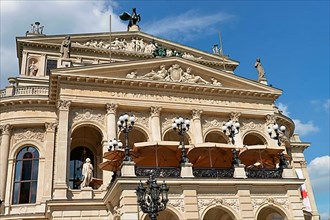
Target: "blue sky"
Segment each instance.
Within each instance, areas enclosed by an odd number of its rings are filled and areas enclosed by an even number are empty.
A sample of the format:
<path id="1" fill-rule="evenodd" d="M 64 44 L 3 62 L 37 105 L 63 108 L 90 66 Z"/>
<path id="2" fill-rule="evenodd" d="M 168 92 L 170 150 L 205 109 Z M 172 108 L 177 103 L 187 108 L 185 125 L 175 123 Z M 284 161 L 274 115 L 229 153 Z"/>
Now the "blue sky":
<path id="1" fill-rule="evenodd" d="M 1 62 L 0 66 L 1 80 L 1 89 L 7 85 L 6 79 L 10 75 L 18 75 L 15 45 L 15 37 L 23 35 L 33 21 L 39 21 L 45 26 L 44 33 L 49 34 L 56 34 L 98 32 L 105 32 L 109 30 L 109 13 L 112 13 L 112 31 L 126 31 L 126 24 L 118 19 L 118 15 L 124 11 L 131 12 L 131 7 L 136 7 L 142 18 L 140 25 L 142 31 L 205 51 L 211 52 L 213 44 L 219 43 L 218 31 L 221 31 L 224 53 L 231 58 L 241 62 L 234 74 L 251 79 L 257 79 L 257 72 L 253 66 L 256 58 L 260 57 L 265 70 L 268 83 L 283 90 L 283 94 L 277 102 L 281 109 L 296 122 L 296 130 L 304 142 L 312 142 L 311 147 L 306 150 L 305 154 L 311 174 L 318 207 L 323 219 L 329 218 L 329 149 L 330 145 L 329 140 L 329 30 L 329 1 L 150 1 L 98 1 L 23 1 L 1 1 Z"/>

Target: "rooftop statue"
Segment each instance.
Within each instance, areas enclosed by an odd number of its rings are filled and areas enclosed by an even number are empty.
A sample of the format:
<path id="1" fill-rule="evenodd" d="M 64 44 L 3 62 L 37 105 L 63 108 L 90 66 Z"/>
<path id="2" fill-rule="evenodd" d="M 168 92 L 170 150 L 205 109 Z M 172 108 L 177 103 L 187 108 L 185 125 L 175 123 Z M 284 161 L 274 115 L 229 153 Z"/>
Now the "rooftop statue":
<path id="1" fill-rule="evenodd" d="M 70 58 L 71 44 L 70 36 L 66 36 L 61 45 L 60 51 L 61 55 L 62 58 L 66 59 Z"/>
<path id="2" fill-rule="evenodd" d="M 131 16 L 130 14 L 126 12 L 122 13 L 119 17 L 120 17 L 120 19 L 125 21 L 129 20 L 128 27 L 128 31 L 129 31 L 131 27 L 135 26 L 140 27 L 136 24 L 141 21 L 141 17 L 139 13 L 138 15 L 136 12 L 136 8 L 134 8 L 133 7 L 132 12 Z"/>
<path id="3" fill-rule="evenodd" d="M 26 35 L 43 35 L 43 30 L 44 26 L 40 26 L 40 22 L 36 22 L 33 24 L 31 24 L 31 29 L 30 31 L 26 31 Z"/>
<path id="4" fill-rule="evenodd" d="M 256 59 L 255 68 L 257 69 L 258 75 L 258 81 L 266 80 L 265 79 L 265 72 L 263 66 L 261 64 L 260 58 L 258 58 Z"/>

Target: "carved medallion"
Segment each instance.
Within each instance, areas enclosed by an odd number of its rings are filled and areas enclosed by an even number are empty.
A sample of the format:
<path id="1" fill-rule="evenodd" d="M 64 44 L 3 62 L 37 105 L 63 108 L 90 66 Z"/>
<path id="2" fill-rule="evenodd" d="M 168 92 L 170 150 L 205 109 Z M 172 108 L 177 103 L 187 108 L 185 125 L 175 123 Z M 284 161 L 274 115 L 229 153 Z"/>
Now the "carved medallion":
<path id="1" fill-rule="evenodd" d="M 182 78 L 182 73 L 183 71 L 181 67 L 179 66 L 181 65 L 175 64 L 173 66 L 172 64 L 172 68 L 171 66 L 168 71 L 169 71 L 169 75 L 172 81 L 176 82 L 180 82 Z"/>

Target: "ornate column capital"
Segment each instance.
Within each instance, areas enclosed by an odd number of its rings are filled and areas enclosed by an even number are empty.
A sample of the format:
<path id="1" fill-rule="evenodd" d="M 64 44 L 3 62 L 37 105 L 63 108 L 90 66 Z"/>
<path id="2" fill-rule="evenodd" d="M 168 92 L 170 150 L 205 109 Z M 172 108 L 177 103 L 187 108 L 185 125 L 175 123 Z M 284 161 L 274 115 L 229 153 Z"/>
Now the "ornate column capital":
<path id="1" fill-rule="evenodd" d="M 150 112 L 151 116 L 158 117 L 160 116 L 160 111 L 161 113 L 162 108 L 157 106 L 151 106 L 150 108 Z"/>
<path id="2" fill-rule="evenodd" d="M 276 116 L 274 115 L 269 115 L 269 114 L 265 116 L 266 123 L 267 127 L 268 125 L 276 123 Z"/>
<path id="3" fill-rule="evenodd" d="M 199 109 L 194 109 L 190 112 L 192 113 L 192 118 L 195 119 L 200 119 L 201 117 L 202 112 L 203 114 L 203 110 Z"/>
<path id="4" fill-rule="evenodd" d="M 45 128 L 47 132 L 55 132 L 55 130 L 58 125 L 58 123 L 56 122 L 46 122 L 45 124 Z"/>
<path id="5" fill-rule="evenodd" d="M 116 114 L 118 106 L 118 104 L 112 103 L 107 103 L 106 106 L 107 114 Z"/>
<path id="6" fill-rule="evenodd" d="M 229 118 L 233 121 L 239 121 L 239 116 L 240 118 L 241 114 L 240 112 L 232 112 L 229 114 Z"/>
<path id="7" fill-rule="evenodd" d="M 57 108 L 60 110 L 63 110 L 68 111 L 70 107 L 71 103 L 71 101 L 69 100 L 59 100 L 57 104 Z"/>
<path id="8" fill-rule="evenodd" d="M 0 125 L 0 130 L 2 131 L 2 135 L 10 135 L 12 128 L 13 128 L 12 125 L 8 124 L 3 124 L 5 125 Z"/>

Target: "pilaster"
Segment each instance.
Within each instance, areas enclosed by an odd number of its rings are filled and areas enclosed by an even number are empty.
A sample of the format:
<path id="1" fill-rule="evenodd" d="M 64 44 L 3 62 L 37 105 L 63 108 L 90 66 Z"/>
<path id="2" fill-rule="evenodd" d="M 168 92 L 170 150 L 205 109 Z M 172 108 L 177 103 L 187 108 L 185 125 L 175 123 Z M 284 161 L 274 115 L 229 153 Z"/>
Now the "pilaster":
<path id="1" fill-rule="evenodd" d="M 121 210 L 120 208 L 121 216 L 120 220 L 126 220 L 139 219 L 138 216 L 138 210 L 137 199 L 136 195 L 135 190 L 123 190 L 120 199 L 120 204 Z"/>
<path id="2" fill-rule="evenodd" d="M 160 117 L 160 113 L 162 108 L 161 107 L 153 106 L 150 109 L 150 124 L 152 136 L 152 140 L 155 141 L 161 141 L 161 134 Z"/>
<path id="3" fill-rule="evenodd" d="M 10 145 L 10 139 L 12 127 L 10 124 L 5 124 L 0 127 L 2 135 L 1 141 L 0 162 L 0 199 L 4 200 L 5 198 L 5 194 L 7 190 L 6 189 L 7 172 L 8 168 L 8 156 Z"/>
<path id="4" fill-rule="evenodd" d="M 185 219 L 190 220 L 196 220 L 200 219 L 199 217 L 199 213 L 197 195 L 197 191 L 192 189 L 185 189 L 187 190 L 183 190 L 184 201 Z"/>
<path id="5" fill-rule="evenodd" d="M 67 182 L 68 160 L 68 128 L 69 112 L 69 108 L 71 104 L 71 101 L 65 100 L 59 100 L 57 105 L 58 109 L 58 125 L 56 145 L 55 156 L 56 164 L 55 168 L 54 183 L 54 199 L 67 199 L 67 187 L 68 189 Z"/>
<path id="6" fill-rule="evenodd" d="M 203 111 L 199 109 L 193 109 L 191 113 L 192 113 L 192 117 L 193 127 L 192 126 L 193 131 L 192 131 L 194 139 L 194 143 L 197 144 L 205 142 L 203 140 L 202 128 L 201 121 L 201 115 Z"/>
<path id="7" fill-rule="evenodd" d="M 48 181 L 43 181 L 43 197 L 42 199 L 43 201 L 51 199 L 52 192 L 53 176 L 53 164 L 55 145 L 55 131 L 57 126 L 57 122 L 49 122 L 51 123 L 46 122 L 45 125 L 45 129 L 46 133 L 45 138 L 45 148 L 46 150 L 44 172 L 44 179 Z"/>
<path id="8" fill-rule="evenodd" d="M 253 220 L 255 219 L 253 211 L 253 207 L 252 207 L 250 191 L 249 186 L 238 186 L 237 189 L 237 195 L 238 195 L 241 212 L 242 213 L 240 213 L 243 218 L 242 219 L 244 218 L 244 220 Z"/>

